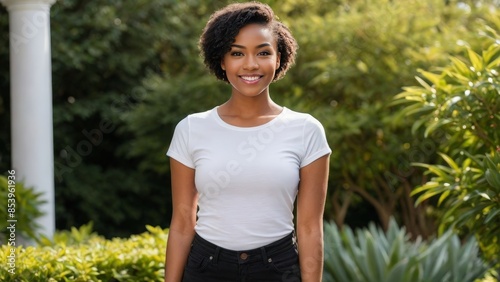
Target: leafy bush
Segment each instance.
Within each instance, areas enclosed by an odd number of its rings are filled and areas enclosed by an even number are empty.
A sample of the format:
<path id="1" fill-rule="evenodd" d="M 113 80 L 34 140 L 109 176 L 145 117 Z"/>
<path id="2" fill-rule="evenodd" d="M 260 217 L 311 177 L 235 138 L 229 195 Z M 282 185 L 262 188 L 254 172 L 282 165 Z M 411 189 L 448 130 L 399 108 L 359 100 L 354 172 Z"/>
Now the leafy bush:
<path id="1" fill-rule="evenodd" d="M 8 264 L 4 263 L 0 266 L 0 281 L 25 281 L 36 282 L 59 281 L 104 281 L 108 282 L 117 281 L 125 282 L 150 281 L 163 281 L 164 272 L 165 250 L 167 238 L 167 231 L 157 227 L 147 226 L 148 231 L 139 235 L 133 235 L 127 239 L 121 239 L 117 238 L 110 240 L 91 232 L 92 224 L 83 226 L 79 229 L 73 228 L 69 231 L 58 232 L 52 240 L 42 239 L 39 246 L 19 247 L 15 249 L 15 269 L 9 271 Z M 11 253 L 11 248 L 5 245 L 0 248 L 0 261 L 8 262 L 8 257 Z"/>
<path id="2" fill-rule="evenodd" d="M 15 181 L 15 193 L 13 190 L 9 191 L 9 181 L 8 176 L 0 175 L 0 216 L 3 220 L 0 223 L 0 242 L 3 242 L 10 234 L 10 230 L 6 228 L 11 224 L 5 219 L 9 219 L 8 204 L 9 194 L 13 194 L 15 197 L 15 222 L 15 229 L 18 239 L 23 238 L 36 239 L 36 232 L 39 227 L 36 222 L 36 219 L 43 215 L 39 208 L 39 206 L 45 202 L 40 199 L 41 193 L 34 192 L 33 188 L 25 187 L 22 182 Z"/>
<path id="3" fill-rule="evenodd" d="M 464 234 L 476 234 L 485 257 L 500 264 L 500 132 L 498 128 L 500 124 L 500 35 L 493 27 L 484 31 L 482 51 L 478 53 L 468 47 L 464 56 L 452 57 L 449 65 L 437 73 L 421 70 L 424 79 L 418 78 L 420 86 L 406 87 L 404 92 L 396 96 L 396 103 L 404 103 L 408 106 L 402 110 L 402 114 L 418 118 L 413 127 L 415 133 L 420 127 L 425 129 L 424 135 L 434 138 L 441 136 L 440 154 L 443 160 L 439 163 L 418 163 L 414 164 L 425 168 L 432 177 L 428 182 L 415 189 L 411 194 L 418 195 L 417 204 L 439 195 L 437 200 L 446 212 L 442 215 L 440 231 L 445 230 L 452 226 Z"/>
<path id="4" fill-rule="evenodd" d="M 478 256 L 478 248 L 475 240 L 472 236 L 462 245 L 458 236 L 449 231 L 437 239 L 427 242 L 419 240 L 411 242 L 405 228 L 399 228 L 392 218 L 386 234 L 382 229 L 371 223 L 367 229 L 359 229 L 355 231 L 348 227 L 344 227 L 341 232 L 334 223 L 325 223 L 325 256 L 324 281 L 329 282 L 373 282 L 404 282 L 437 281 L 441 282 L 454 281 L 466 282 L 481 278 L 487 269 L 487 265 Z"/>

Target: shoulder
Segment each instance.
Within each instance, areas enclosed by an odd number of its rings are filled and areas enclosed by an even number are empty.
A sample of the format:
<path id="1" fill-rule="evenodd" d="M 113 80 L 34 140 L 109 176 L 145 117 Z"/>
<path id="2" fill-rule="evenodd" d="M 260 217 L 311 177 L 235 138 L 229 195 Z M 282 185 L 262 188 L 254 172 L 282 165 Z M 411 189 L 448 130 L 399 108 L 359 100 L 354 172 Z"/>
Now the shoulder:
<path id="1" fill-rule="evenodd" d="M 213 112 L 217 109 L 214 108 L 206 111 L 190 114 L 185 118 L 191 122 L 200 122 L 208 120 L 210 120 L 211 117 Z"/>
<path id="2" fill-rule="evenodd" d="M 208 121 L 211 121 L 212 114 L 215 109 L 211 109 L 203 112 L 193 113 L 188 115 L 184 118 L 178 123 L 177 127 L 189 127 L 193 125 L 202 124 Z"/>
<path id="3" fill-rule="evenodd" d="M 284 118 L 288 124 L 288 122 L 293 123 L 297 123 L 302 125 L 305 127 L 322 127 L 322 125 L 319 120 L 318 121 L 315 117 L 308 113 L 300 112 L 285 108 L 286 113 L 285 111 Z"/>
<path id="4" fill-rule="evenodd" d="M 188 118 L 195 119 L 205 119 L 209 118 L 214 111 L 216 111 L 216 108 L 213 108 L 206 111 L 194 113 L 187 116 Z"/>

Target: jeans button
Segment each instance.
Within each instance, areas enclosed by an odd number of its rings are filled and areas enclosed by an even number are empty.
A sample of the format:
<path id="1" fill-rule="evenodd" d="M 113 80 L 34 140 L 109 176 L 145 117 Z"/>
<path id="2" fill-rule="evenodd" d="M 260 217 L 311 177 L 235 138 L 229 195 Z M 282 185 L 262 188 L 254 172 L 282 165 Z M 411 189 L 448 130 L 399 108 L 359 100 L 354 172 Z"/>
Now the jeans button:
<path id="1" fill-rule="evenodd" d="M 248 254 L 244 253 L 241 253 L 240 255 L 240 259 L 245 260 L 248 258 Z"/>

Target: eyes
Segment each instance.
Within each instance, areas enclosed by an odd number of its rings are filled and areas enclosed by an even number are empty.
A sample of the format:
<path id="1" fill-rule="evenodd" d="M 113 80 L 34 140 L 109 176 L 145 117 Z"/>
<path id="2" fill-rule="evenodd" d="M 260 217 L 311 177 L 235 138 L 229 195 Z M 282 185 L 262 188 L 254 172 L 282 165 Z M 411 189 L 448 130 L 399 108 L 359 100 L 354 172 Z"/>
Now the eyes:
<path id="1" fill-rule="evenodd" d="M 244 53 L 239 51 L 230 51 L 230 56 L 238 57 L 243 56 L 244 56 Z M 268 56 L 272 55 L 272 53 L 268 51 L 259 51 L 261 52 L 257 53 L 257 56 Z"/>

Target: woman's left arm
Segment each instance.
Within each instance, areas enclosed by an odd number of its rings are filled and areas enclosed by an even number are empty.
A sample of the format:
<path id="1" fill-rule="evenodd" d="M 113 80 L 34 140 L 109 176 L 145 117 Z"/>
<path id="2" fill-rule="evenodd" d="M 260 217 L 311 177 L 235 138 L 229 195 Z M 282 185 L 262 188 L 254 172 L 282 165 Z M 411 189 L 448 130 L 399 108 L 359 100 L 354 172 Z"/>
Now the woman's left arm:
<path id="1" fill-rule="evenodd" d="M 322 282 L 324 253 L 323 246 L 323 219 L 329 171 L 329 154 L 318 159 L 304 167 L 300 171 L 300 180 L 297 201 L 297 233 L 300 265 L 302 280 L 304 282 Z"/>

